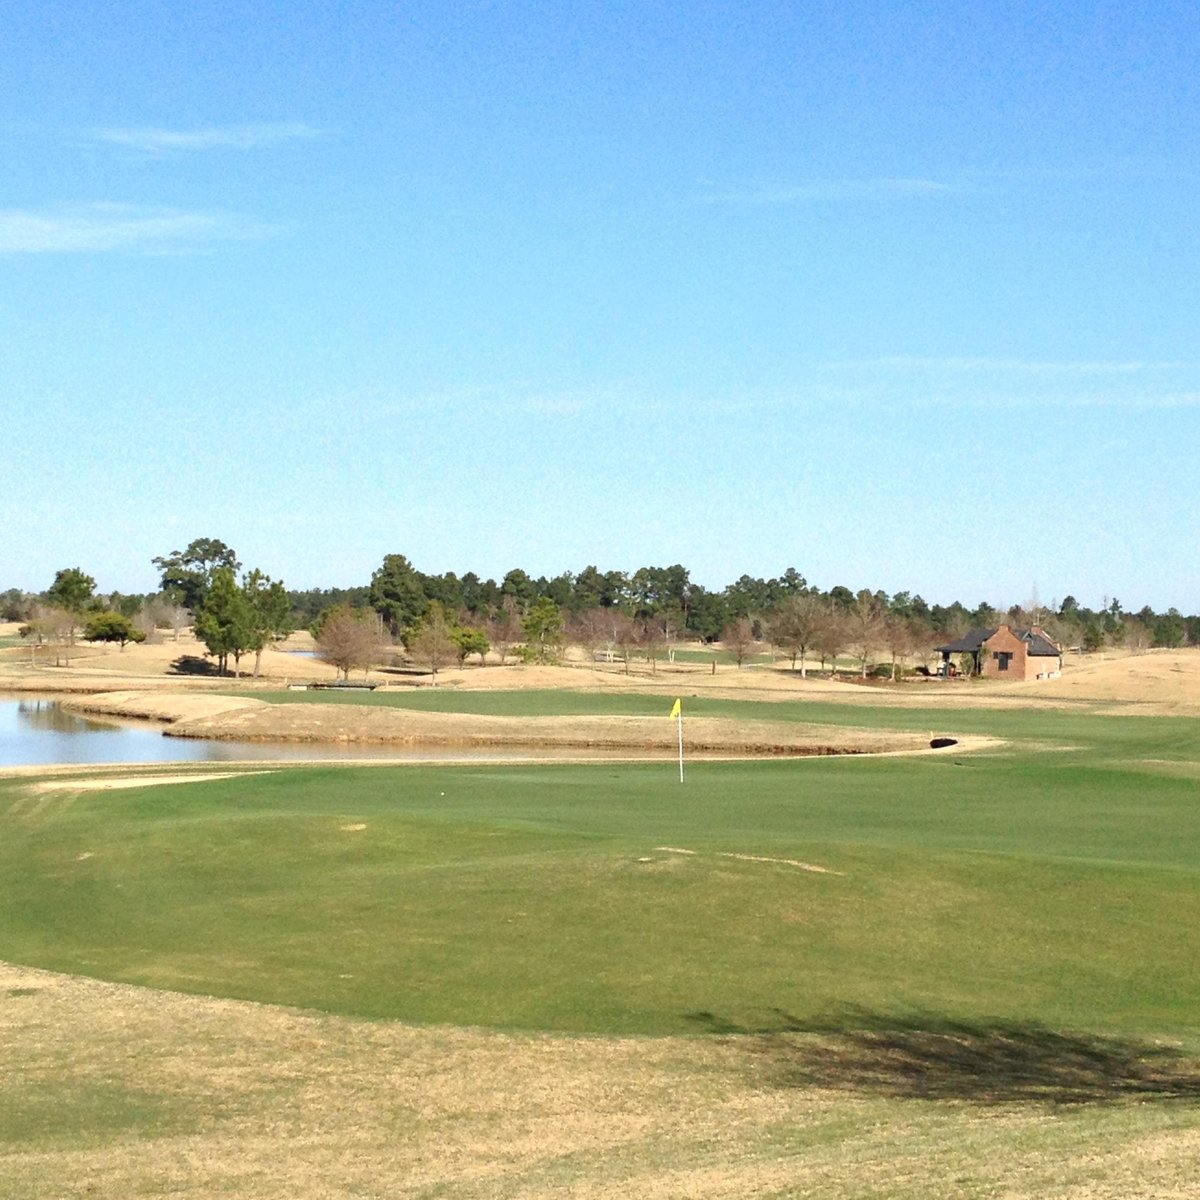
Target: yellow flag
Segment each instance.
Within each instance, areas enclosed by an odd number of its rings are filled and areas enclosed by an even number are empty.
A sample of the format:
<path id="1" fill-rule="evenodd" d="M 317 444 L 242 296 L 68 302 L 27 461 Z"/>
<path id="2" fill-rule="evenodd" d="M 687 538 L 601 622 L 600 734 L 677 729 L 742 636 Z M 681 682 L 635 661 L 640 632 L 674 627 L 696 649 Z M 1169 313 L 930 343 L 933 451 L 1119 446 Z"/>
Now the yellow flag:
<path id="1" fill-rule="evenodd" d="M 677 698 L 675 701 L 670 713 L 670 718 L 676 718 L 681 716 L 682 707 L 681 704 L 681 699 Z"/>

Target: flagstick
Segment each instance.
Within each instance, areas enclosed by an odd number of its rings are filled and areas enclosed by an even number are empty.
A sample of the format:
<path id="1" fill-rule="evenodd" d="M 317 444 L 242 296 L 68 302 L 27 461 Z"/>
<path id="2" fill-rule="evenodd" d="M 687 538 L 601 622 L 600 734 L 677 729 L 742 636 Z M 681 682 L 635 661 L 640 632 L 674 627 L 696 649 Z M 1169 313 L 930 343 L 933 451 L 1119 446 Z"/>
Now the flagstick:
<path id="1" fill-rule="evenodd" d="M 683 737 L 683 727 L 682 708 L 678 717 L 678 735 L 679 757 L 679 777 L 682 785 L 684 779 Z"/>

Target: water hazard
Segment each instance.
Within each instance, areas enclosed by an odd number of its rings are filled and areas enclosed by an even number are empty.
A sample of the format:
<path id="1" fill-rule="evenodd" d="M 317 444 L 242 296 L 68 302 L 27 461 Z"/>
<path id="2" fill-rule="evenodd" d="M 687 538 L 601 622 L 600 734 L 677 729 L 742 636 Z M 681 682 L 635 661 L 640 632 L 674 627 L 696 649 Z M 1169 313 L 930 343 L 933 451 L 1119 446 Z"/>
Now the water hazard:
<path id="1" fill-rule="evenodd" d="M 362 746 L 350 747 L 325 743 L 285 743 L 210 741 L 164 737 L 162 726 L 145 722 L 99 720 L 69 712 L 55 698 L 0 698 L 0 767 L 129 763 L 269 761 L 322 761 L 509 762 L 577 758 L 613 759 L 630 757 L 622 753 L 516 748 L 465 749 L 461 747 Z"/>
<path id="2" fill-rule="evenodd" d="M 70 764 L 204 762 L 293 757 L 318 757 L 313 754 L 297 754 L 294 746 L 271 746 L 165 738 L 160 725 L 103 721 L 66 711 L 57 700 L 41 698 L 0 699 L 0 766 Z"/>

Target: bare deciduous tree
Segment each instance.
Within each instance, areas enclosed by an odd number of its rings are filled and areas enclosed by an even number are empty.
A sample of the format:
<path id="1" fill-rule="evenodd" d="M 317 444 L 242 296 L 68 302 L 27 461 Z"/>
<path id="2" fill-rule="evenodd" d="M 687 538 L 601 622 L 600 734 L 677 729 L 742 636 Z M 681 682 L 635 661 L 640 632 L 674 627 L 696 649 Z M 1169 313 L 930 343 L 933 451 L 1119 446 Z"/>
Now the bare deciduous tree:
<path id="1" fill-rule="evenodd" d="M 133 617 L 131 622 L 134 628 L 142 634 L 146 644 L 155 645 L 162 643 L 162 635 L 153 614 L 147 605 Z"/>
<path id="2" fill-rule="evenodd" d="M 740 669 L 755 643 L 753 625 L 749 618 L 742 617 L 726 625 L 722 631 L 720 639 L 724 647 L 734 658 L 736 665 Z"/>
<path id="3" fill-rule="evenodd" d="M 418 662 L 429 667 L 433 683 L 436 687 L 438 669 L 457 658 L 458 646 L 454 636 L 454 628 L 446 618 L 442 603 L 432 600 L 427 611 L 417 624 L 405 637 L 405 643 L 409 651 Z"/>
<path id="4" fill-rule="evenodd" d="M 651 665 L 651 675 L 656 674 L 656 667 L 657 659 L 662 652 L 665 637 L 661 621 L 652 616 L 638 623 L 637 641 L 639 646 Z"/>
<path id="5" fill-rule="evenodd" d="M 822 669 L 828 661 L 831 676 L 837 669 L 836 659 L 848 643 L 848 635 L 846 619 L 843 613 L 834 605 L 828 605 L 822 616 L 815 641 L 815 646 L 821 657 Z"/>
<path id="6" fill-rule="evenodd" d="M 920 645 L 923 627 L 918 621 L 893 613 L 882 618 L 880 638 L 890 655 L 893 683 L 898 680 L 900 663 L 916 651 Z"/>
<path id="7" fill-rule="evenodd" d="M 879 644 L 882 636 L 883 610 L 877 597 L 864 588 L 857 595 L 847 614 L 849 625 L 849 643 L 860 666 L 861 677 L 866 678 L 868 662 L 872 652 Z"/>
<path id="8" fill-rule="evenodd" d="M 150 639 L 152 630 L 169 629 L 173 630 L 173 641 L 178 642 L 181 631 L 190 624 L 192 615 L 189 610 L 171 600 L 168 596 L 160 594 L 147 602 L 138 616 L 143 620 L 140 626 Z"/>
<path id="9" fill-rule="evenodd" d="M 935 663 L 940 662 L 940 654 L 936 649 L 936 645 L 944 643 L 945 639 L 943 635 L 936 632 L 925 622 L 915 618 L 913 625 L 913 653 L 920 661 L 927 671 L 933 671 Z"/>
<path id="10" fill-rule="evenodd" d="M 176 644 L 179 640 L 181 631 L 191 624 L 193 617 L 191 611 L 181 605 L 173 604 L 168 604 L 165 610 L 168 623 L 173 633 L 173 639 Z"/>
<path id="11" fill-rule="evenodd" d="M 511 646 L 523 637 L 520 605 L 514 596 L 507 595 L 502 598 L 500 612 L 485 623 L 485 632 L 492 647 L 500 655 L 500 662 L 503 666 Z"/>
<path id="12" fill-rule="evenodd" d="M 637 622 L 625 612 L 615 609 L 611 611 L 611 636 L 623 660 L 625 673 L 629 674 L 631 658 L 638 646 L 639 631 Z"/>
<path id="13" fill-rule="evenodd" d="M 576 614 L 568 621 L 566 633 L 568 642 L 580 647 L 589 662 L 595 661 L 599 647 L 608 641 L 608 631 L 604 618 L 603 610 L 599 608 L 590 608 Z"/>
<path id="14" fill-rule="evenodd" d="M 380 621 L 373 612 L 353 609 L 348 606 L 339 606 L 327 612 L 315 636 L 319 659 L 334 666 L 344 679 L 348 679 L 351 670 L 360 669 L 366 671 L 380 656 L 383 646 Z"/>
<path id="15" fill-rule="evenodd" d="M 75 615 L 61 606 L 39 603 L 34 606 L 29 620 L 19 631 L 19 636 L 29 641 L 31 652 L 31 663 L 36 662 L 36 649 L 43 645 L 54 652 L 55 664 L 69 666 L 76 621 Z"/>
<path id="16" fill-rule="evenodd" d="M 686 621 L 686 614 L 682 607 L 669 606 L 658 615 L 661 622 L 668 663 L 675 663 L 675 653 L 681 634 L 685 627 Z"/>
<path id="17" fill-rule="evenodd" d="M 808 650 L 815 646 L 825 611 L 821 602 L 813 595 L 790 595 L 770 616 L 767 625 L 768 635 L 773 644 L 790 657 L 793 672 L 799 658 L 801 678 L 806 677 L 806 659 Z"/>
<path id="18" fill-rule="evenodd" d="M 1134 655 L 1141 655 L 1149 648 L 1152 639 L 1149 631 L 1143 623 L 1135 617 L 1127 616 L 1123 619 L 1124 643 L 1129 652 Z"/>

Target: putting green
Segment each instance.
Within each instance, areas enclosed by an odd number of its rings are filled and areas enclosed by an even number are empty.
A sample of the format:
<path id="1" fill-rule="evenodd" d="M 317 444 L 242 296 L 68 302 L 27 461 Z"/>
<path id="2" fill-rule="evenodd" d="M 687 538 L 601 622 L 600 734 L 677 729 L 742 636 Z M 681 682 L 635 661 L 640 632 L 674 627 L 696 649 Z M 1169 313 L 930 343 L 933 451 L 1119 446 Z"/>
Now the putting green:
<path id="1" fill-rule="evenodd" d="M 823 1027 L 849 1008 L 879 1013 L 928 1012 L 954 1019 L 1036 1020 L 1057 1026 L 1143 1033 L 1190 1033 L 1200 1013 L 1195 931 L 1200 924 L 1200 805 L 1196 804 L 1195 722 L 974 712 L 961 723 L 1016 739 L 1005 752 L 968 757 L 695 764 L 682 787 L 666 766 L 618 765 L 487 768 L 289 768 L 272 774 L 106 792 L 30 791 L 27 782 L 0 783 L 0 958 L 110 979 L 412 1021 L 624 1033 Z M 911 722 L 920 714 L 854 708 L 842 719 Z"/>

